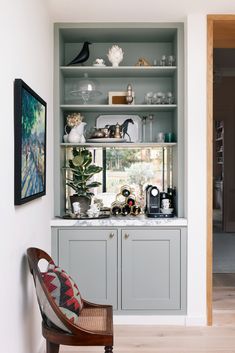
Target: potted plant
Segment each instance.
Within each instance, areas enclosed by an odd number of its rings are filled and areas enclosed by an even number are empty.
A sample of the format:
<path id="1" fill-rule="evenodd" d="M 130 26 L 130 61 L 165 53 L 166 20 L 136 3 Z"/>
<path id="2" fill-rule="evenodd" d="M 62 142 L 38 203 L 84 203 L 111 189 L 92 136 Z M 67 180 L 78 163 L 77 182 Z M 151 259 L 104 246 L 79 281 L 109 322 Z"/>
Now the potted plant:
<path id="1" fill-rule="evenodd" d="M 65 168 L 70 171 L 71 171 L 66 178 L 66 184 L 70 187 L 75 191 L 74 195 L 70 196 L 71 206 L 75 202 L 79 202 L 82 215 L 86 213 L 91 203 L 92 196 L 95 194 L 90 190 L 101 185 L 101 183 L 96 181 L 91 181 L 91 178 L 96 174 L 102 171 L 102 167 L 92 164 L 92 153 L 85 148 L 78 148 L 80 149 L 73 148 L 73 158 L 68 160 L 69 166 Z"/>

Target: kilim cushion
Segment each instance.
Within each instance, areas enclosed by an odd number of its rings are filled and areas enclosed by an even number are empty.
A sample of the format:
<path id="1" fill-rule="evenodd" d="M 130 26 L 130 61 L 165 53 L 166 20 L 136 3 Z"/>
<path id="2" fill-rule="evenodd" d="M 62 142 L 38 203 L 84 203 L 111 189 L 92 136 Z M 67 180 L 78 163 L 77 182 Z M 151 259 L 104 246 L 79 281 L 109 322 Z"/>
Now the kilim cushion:
<path id="1" fill-rule="evenodd" d="M 54 264 L 55 263 L 50 262 L 48 266 L 47 272 L 42 274 L 44 282 L 48 290 L 63 314 L 72 322 L 76 324 L 81 310 L 83 306 L 83 302 L 78 288 L 72 278 L 62 269 Z"/>

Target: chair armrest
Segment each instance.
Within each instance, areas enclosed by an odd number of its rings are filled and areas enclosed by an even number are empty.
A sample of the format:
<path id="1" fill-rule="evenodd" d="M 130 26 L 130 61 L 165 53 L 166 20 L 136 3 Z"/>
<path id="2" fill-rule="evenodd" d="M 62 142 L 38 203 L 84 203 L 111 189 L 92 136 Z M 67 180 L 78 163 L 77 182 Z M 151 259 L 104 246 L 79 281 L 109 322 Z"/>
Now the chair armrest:
<path id="1" fill-rule="evenodd" d="M 112 305 L 100 304 L 92 303 L 83 299 L 83 304 L 85 308 L 107 308 L 112 307 Z"/>

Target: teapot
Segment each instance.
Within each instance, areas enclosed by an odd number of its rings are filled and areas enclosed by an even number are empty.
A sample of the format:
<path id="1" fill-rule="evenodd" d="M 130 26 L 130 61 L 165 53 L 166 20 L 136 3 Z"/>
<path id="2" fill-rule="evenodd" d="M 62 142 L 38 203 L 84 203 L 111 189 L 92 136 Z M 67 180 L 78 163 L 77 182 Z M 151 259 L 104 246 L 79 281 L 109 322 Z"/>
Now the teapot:
<path id="1" fill-rule="evenodd" d="M 102 138 L 106 137 L 105 133 L 103 128 L 98 128 L 94 127 L 95 131 L 92 133 L 91 138 Z"/>

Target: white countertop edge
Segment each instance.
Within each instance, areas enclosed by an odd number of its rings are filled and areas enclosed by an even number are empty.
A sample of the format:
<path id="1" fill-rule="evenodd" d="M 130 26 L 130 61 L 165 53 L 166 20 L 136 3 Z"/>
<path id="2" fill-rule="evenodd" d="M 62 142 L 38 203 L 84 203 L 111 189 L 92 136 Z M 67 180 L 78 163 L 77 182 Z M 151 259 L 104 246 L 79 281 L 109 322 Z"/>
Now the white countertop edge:
<path id="1" fill-rule="evenodd" d="M 71 220 L 56 218 L 52 219 L 50 223 L 51 227 L 67 227 L 71 226 L 82 227 L 90 227 L 88 226 L 95 227 L 128 227 L 130 226 L 135 227 L 139 227 L 144 226 L 142 227 L 164 226 L 168 227 L 179 226 L 187 226 L 187 218 L 176 218 L 178 217 L 161 219 L 148 218 L 144 216 L 133 217 L 129 216 L 130 217 L 113 217 L 102 219 Z"/>

